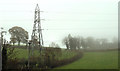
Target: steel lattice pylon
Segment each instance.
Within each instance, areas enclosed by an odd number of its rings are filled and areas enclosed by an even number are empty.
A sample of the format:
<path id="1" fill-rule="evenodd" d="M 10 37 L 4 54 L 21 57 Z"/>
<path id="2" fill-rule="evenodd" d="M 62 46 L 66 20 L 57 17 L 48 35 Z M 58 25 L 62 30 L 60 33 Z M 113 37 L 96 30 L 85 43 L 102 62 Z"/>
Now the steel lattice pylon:
<path id="1" fill-rule="evenodd" d="M 43 39 L 41 25 L 40 14 L 40 10 L 38 4 L 37 5 L 35 9 L 34 23 L 32 34 L 31 39 L 33 43 L 33 45 L 39 45 L 40 47 L 43 46 Z"/>

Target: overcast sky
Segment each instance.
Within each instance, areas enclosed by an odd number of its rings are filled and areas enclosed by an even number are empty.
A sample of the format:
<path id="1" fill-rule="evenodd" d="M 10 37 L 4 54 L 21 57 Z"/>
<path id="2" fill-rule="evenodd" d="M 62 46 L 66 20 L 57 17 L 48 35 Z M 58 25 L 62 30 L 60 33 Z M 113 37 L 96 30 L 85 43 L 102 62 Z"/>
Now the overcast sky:
<path id="1" fill-rule="evenodd" d="M 47 30 L 42 31 L 43 33 L 43 39 L 46 46 L 47 46 L 51 43 L 49 42 L 55 42 L 61 46 L 61 43 L 62 39 L 70 33 L 73 36 L 81 36 L 86 37 L 91 36 L 97 38 L 106 38 L 110 40 L 114 37 L 118 37 L 118 1 L 120 0 L 1 0 L 0 3 L 0 27 L 3 27 L 6 31 L 14 26 L 19 26 L 23 28 L 29 32 L 29 38 L 31 38 L 30 35 L 31 37 L 34 21 L 34 11 L 37 3 L 38 5 L 39 3 L 40 10 L 45 12 L 41 12 L 41 19 L 45 19 L 46 20 L 41 22 L 43 30 L 44 29 L 49 29 Z M 6 38 L 9 40 L 8 38 L 10 37 L 9 33 L 7 33 Z"/>

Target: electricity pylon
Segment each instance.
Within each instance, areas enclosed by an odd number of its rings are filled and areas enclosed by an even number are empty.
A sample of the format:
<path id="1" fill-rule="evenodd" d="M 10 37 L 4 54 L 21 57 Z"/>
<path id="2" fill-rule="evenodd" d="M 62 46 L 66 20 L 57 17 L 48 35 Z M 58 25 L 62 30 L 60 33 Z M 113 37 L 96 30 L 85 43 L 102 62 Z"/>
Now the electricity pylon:
<path id="1" fill-rule="evenodd" d="M 31 38 L 33 45 L 39 45 L 40 47 L 43 46 L 44 42 L 43 44 L 43 38 L 42 34 L 41 23 L 40 14 L 40 10 L 38 4 L 37 5 L 35 9 L 34 23 L 32 34 Z"/>

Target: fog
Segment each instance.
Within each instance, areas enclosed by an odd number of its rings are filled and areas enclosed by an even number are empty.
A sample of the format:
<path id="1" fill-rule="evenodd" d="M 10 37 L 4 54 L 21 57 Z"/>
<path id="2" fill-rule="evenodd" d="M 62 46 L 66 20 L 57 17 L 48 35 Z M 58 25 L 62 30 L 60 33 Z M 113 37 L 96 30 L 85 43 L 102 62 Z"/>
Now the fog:
<path id="1" fill-rule="evenodd" d="M 44 44 L 45 46 L 49 46 L 50 43 L 53 42 L 57 43 L 60 47 L 64 47 L 62 44 L 62 42 L 63 38 L 69 34 L 70 34 L 73 36 L 82 36 L 86 38 L 87 37 L 91 36 L 95 38 L 105 38 L 109 40 L 110 42 L 114 37 L 118 37 L 118 0 L 85 0 L 87 1 L 81 0 L 49 0 L 33 0 L 35 1 L 29 0 L 19 0 L 21 1 L 13 0 L 8 1 L 6 0 L 2 0 L 0 3 L 0 23 L 0 27 L 3 27 L 6 31 L 15 26 L 19 26 L 23 28 L 27 31 L 29 32 L 29 39 L 31 39 L 31 37 L 34 21 L 34 11 L 37 3 L 38 5 L 39 3 L 40 10 L 44 12 L 41 12 L 41 19 L 46 19 L 42 21 L 41 22 L 42 28 L 46 30 L 41 31 L 43 32 L 43 36 Z M 7 33 L 4 38 L 6 38 L 8 41 L 10 37 L 9 33 Z"/>

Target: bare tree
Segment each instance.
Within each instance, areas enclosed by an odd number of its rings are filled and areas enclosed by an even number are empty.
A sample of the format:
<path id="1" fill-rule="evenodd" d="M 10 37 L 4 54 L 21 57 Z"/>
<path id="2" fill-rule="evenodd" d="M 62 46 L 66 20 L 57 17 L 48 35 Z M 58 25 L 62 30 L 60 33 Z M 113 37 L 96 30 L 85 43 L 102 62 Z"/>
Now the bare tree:
<path id="1" fill-rule="evenodd" d="M 81 45 L 80 37 L 72 37 L 69 33 L 68 37 L 65 37 L 62 42 L 63 42 L 64 45 L 66 45 L 67 49 L 76 50 L 76 49 L 80 49 Z"/>
<path id="2" fill-rule="evenodd" d="M 70 49 L 69 45 L 69 41 L 68 37 L 65 37 L 62 42 L 65 46 L 66 44 L 67 49 Z"/>

